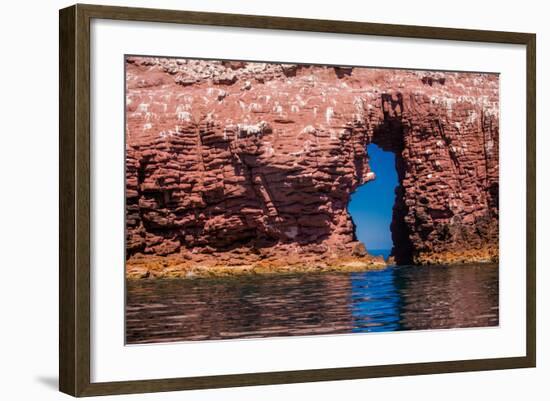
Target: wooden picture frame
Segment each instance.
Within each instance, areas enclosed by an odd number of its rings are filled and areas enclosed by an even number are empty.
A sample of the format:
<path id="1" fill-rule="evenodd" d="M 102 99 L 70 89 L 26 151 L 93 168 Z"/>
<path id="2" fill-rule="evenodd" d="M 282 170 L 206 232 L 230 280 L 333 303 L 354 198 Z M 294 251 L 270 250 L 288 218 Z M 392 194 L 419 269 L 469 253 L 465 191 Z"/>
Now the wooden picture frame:
<path id="1" fill-rule="evenodd" d="M 536 213 L 535 163 L 536 79 L 536 34 L 381 24 L 354 22 L 165 10 L 87 5 L 79 4 L 60 10 L 59 22 L 60 32 L 59 106 L 60 138 L 60 195 L 59 210 L 60 216 L 59 359 L 59 387 L 62 392 L 75 396 L 87 396 L 275 384 L 397 376 L 534 367 L 536 362 L 536 274 L 535 257 L 536 235 L 535 219 Z M 359 367 L 353 367 L 208 376 L 92 383 L 90 379 L 91 346 L 90 319 L 90 119 L 90 22 L 93 18 L 119 20 L 191 24 L 218 26 L 383 36 L 394 37 L 517 44 L 526 46 L 527 152 L 527 192 L 526 295 L 526 356 L 514 357 Z"/>

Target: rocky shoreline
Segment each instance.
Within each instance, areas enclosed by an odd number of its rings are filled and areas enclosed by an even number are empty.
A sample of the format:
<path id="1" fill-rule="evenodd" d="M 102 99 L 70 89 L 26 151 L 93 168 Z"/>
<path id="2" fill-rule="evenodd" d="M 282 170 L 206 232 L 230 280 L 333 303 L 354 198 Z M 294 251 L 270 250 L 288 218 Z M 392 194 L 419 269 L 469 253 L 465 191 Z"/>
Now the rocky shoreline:
<path id="1" fill-rule="evenodd" d="M 388 265 L 382 256 L 370 256 L 362 246 L 358 246 L 353 252 L 333 252 L 327 258 L 326 253 L 315 254 L 311 251 L 297 252 L 296 248 L 291 246 L 281 246 L 263 249 L 237 248 L 230 251 L 220 252 L 213 252 L 203 249 L 196 249 L 194 253 L 189 251 L 167 256 L 148 255 L 142 254 L 133 255 L 126 263 L 126 278 L 131 279 L 154 278 L 187 278 L 210 277 L 225 277 L 246 274 L 269 274 L 341 271 L 361 271 L 384 268 Z"/>
<path id="2" fill-rule="evenodd" d="M 229 277 L 247 274 L 281 274 L 304 273 L 337 272 L 349 272 L 375 270 L 387 267 L 386 263 L 382 258 L 354 257 L 343 259 L 335 259 L 324 262 L 310 262 L 286 264 L 282 262 L 277 264 L 260 263 L 241 265 L 225 265 L 221 264 L 211 265 L 194 265 L 169 258 L 155 258 L 148 257 L 144 259 L 136 259 L 126 264 L 126 278 L 130 280 L 143 279 L 178 278 L 187 279 L 212 277 Z"/>
<path id="3" fill-rule="evenodd" d="M 331 272 L 359 272 L 383 269 L 396 263 L 392 256 L 386 260 L 381 256 L 365 255 L 337 255 L 327 258 L 314 258 L 297 255 L 289 255 L 262 259 L 244 258 L 228 259 L 226 254 L 196 255 L 195 259 L 189 255 L 154 256 L 138 254 L 130 258 L 126 263 L 126 278 L 130 280 L 153 279 L 177 279 L 218 278 L 231 277 L 243 275 L 276 274 L 316 273 Z M 459 253 L 449 253 L 434 255 L 426 255 L 425 259 L 419 261 L 418 265 L 452 265 L 477 263 L 482 264 L 491 264 L 498 263 L 498 251 L 493 249 L 479 249 L 466 251 Z"/>

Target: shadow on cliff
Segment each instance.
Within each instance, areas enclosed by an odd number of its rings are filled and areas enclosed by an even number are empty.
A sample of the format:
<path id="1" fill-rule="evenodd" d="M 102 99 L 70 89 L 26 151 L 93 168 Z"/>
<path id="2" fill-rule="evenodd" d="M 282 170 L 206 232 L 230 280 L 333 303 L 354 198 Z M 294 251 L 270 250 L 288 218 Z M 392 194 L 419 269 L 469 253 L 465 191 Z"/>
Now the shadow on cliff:
<path id="1" fill-rule="evenodd" d="M 152 213 L 144 212 L 139 214 L 146 233 L 163 240 L 158 242 L 178 242 L 182 248 L 202 247 L 204 253 L 224 252 L 246 248 L 253 253 L 280 244 L 316 245 L 326 240 L 333 234 L 334 218 L 345 212 L 345 201 L 342 194 L 347 184 L 344 179 L 336 187 L 333 181 L 325 183 L 303 173 L 307 170 L 299 167 L 282 168 L 271 165 L 262 165 L 255 157 L 231 158 L 229 163 L 232 167 L 231 174 L 214 187 L 201 191 L 201 206 L 183 207 L 183 201 L 171 196 L 166 196 L 166 190 L 148 190 L 147 194 L 139 193 L 151 207 Z M 147 245 L 144 240 L 143 246 L 137 251 L 159 254 L 159 248 Z M 137 174 L 138 186 L 146 179 L 143 174 Z M 328 173 L 336 179 L 336 170 Z M 142 165 L 139 171 L 144 171 L 147 167 Z M 332 210 L 327 210 L 327 204 L 331 204 Z"/>
<path id="2" fill-rule="evenodd" d="M 404 129 L 401 117 L 401 113 L 403 109 L 403 100 L 401 94 L 394 96 L 387 94 L 382 94 L 384 120 L 374 129 L 371 143 L 375 144 L 385 151 L 391 152 L 395 154 L 395 166 L 397 173 L 398 184 L 395 190 L 395 198 L 390 228 L 392 235 L 393 247 L 390 254 L 398 265 L 408 265 L 413 263 L 413 245 L 410 239 L 410 230 L 405 220 L 408 213 L 408 207 L 405 202 L 405 189 L 403 185 L 406 169 L 405 161 L 403 157 L 403 151 L 405 147 L 404 136 Z"/>

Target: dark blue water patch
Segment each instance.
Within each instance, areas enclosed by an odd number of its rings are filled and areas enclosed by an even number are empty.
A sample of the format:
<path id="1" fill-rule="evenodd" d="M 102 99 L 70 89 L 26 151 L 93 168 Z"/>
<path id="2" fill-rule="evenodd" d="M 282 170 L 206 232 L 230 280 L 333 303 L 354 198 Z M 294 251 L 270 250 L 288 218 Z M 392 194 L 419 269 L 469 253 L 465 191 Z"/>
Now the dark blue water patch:
<path id="1" fill-rule="evenodd" d="M 388 268 L 378 271 L 352 273 L 350 277 L 351 283 L 351 305 L 353 320 L 353 332 L 370 332 L 393 331 L 400 329 L 400 293 L 394 282 L 396 268 Z"/>

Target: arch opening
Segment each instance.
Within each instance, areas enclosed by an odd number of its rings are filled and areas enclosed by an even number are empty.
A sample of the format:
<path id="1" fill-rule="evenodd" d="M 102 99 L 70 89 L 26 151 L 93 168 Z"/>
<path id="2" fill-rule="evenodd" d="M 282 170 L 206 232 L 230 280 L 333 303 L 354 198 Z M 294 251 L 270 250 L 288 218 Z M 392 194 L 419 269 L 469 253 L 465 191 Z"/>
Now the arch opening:
<path id="1" fill-rule="evenodd" d="M 353 221 L 355 230 L 355 237 L 364 244 L 369 254 L 382 256 L 386 259 L 394 253 L 394 239 L 392 233 L 392 222 L 394 218 L 394 208 L 396 197 L 396 193 L 399 187 L 399 180 L 396 165 L 396 156 L 394 152 L 384 150 L 376 144 L 372 143 L 367 146 L 367 152 L 371 169 L 376 175 L 376 179 L 358 187 L 351 197 L 348 209 Z"/>

